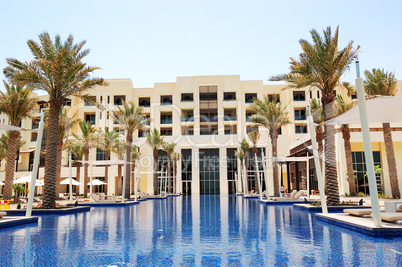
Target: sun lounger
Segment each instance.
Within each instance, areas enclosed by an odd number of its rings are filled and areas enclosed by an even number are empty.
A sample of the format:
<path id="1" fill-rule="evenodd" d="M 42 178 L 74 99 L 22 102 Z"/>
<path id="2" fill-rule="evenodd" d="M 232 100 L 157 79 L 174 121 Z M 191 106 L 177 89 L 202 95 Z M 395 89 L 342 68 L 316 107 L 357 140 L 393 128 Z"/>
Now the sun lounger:
<path id="1" fill-rule="evenodd" d="M 398 220 L 402 220 L 402 212 L 382 212 L 384 213 L 380 213 L 380 216 L 382 221 L 393 222 L 397 222 Z"/>
<path id="2" fill-rule="evenodd" d="M 103 193 L 98 193 L 98 197 L 99 195 L 100 200 L 110 200 L 115 199 L 115 196 L 111 197 L 106 195 Z"/>
<path id="3" fill-rule="evenodd" d="M 7 213 L 5 212 L 0 212 L 0 218 L 1 220 L 3 216 L 7 215 Z"/>
<path id="4" fill-rule="evenodd" d="M 357 209 L 344 209 L 343 212 L 353 216 L 362 217 L 369 217 L 371 215 L 372 211 L 372 209 L 370 208 L 361 208 Z M 384 212 L 386 210 L 382 207 L 380 207 L 380 212 Z"/>
<path id="5" fill-rule="evenodd" d="M 270 198 L 270 200 L 275 201 L 294 201 L 298 199 L 299 198 L 304 195 L 304 192 L 302 191 L 293 191 L 289 197 L 274 197 Z"/>
<path id="6" fill-rule="evenodd" d="M 118 201 L 115 199 L 108 199 L 102 200 L 97 194 L 93 194 L 91 195 L 92 199 L 96 202 L 97 202 L 109 203 L 107 202 L 113 203 Z"/>

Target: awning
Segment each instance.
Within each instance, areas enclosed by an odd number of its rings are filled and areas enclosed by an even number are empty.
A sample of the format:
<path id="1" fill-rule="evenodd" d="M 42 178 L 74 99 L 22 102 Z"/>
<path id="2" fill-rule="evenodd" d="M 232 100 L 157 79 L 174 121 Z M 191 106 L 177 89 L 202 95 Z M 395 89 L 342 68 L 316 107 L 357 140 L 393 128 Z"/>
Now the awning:
<path id="1" fill-rule="evenodd" d="M 14 126 L 2 124 L 0 122 L 0 130 L 5 130 L 18 131 L 22 129 L 22 128 Z"/>
<path id="2" fill-rule="evenodd" d="M 29 149 L 19 152 L 21 153 L 29 153 L 35 151 L 35 148 L 29 148 Z"/>
<path id="3" fill-rule="evenodd" d="M 402 123 L 402 97 L 392 96 L 384 96 L 371 99 L 367 99 L 366 102 L 368 122 L 371 123 Z M 360 124 L 360 114 L 357 104 L 354 108 L 335 118 L 325 122 L 325 123 L 334 125 L 351 124 Z"/>

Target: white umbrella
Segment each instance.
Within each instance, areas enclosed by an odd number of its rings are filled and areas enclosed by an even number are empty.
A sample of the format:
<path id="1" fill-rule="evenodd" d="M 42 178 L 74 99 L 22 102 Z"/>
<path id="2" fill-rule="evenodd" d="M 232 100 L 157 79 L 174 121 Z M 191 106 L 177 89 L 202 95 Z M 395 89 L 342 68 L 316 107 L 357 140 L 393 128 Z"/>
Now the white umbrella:
<path id="1" fill-rule="evenodd" d="M 70 184 L 70 178 L 67 178 L 60 182 L 60 184 Z M 80 185 L 81 185 L 81 183 L 76 181 L 75 179 L 71 179 L 72 181 L 72 185 L 77 185 L 75 186 Z"/>
<path id="2" fill-rule="evenodd" d="M 15 184 L 22 183 L 20 184 L 26 183 L 30 183 L 32 178 L 32 176 L 27 174 L 28 175 L 24 175 L 20 177 L 13 181 L 14 185 Z M 41 180 L 39 180 L 37 179 L 35 183 L 36 186 L 43 186 L 44 184 L 45 183 Z"/>
<path id="3" fill-rule="evenodd" d="M 398 123 L 402 122 L 402 97 L 394 96 L 383 96 L 378 98 L 370 99 L 366 100 L 368 123 Z M 359 108 L 357 104 L 356 106 L 351 109 L 343 114 L 335 118 L 325 122 L 326 123 L 335 125 L 350 124 L 360 124 L 360 117 Z"/>
<path id="4" fill-rule="evenodd" d="M 101 185 L 108 184 L 97 179 L 94 179 L 93 181 L 92 179 L 92 185 Z M 90 186 L 91 182 L 88 182 L 88 186 L 89 184 Z"/>
<path id="5" fill-rule="evenodd" d="M 4 183 L 0 181 L 0 185 L 6 185 Z"/>
<path id="6" fill-rule="evenodd" d="M 9 125 L 1 124 L 0 125 L 0 130 L 7 130 L 18 131 L 22 129 L 19 127 Z"/>

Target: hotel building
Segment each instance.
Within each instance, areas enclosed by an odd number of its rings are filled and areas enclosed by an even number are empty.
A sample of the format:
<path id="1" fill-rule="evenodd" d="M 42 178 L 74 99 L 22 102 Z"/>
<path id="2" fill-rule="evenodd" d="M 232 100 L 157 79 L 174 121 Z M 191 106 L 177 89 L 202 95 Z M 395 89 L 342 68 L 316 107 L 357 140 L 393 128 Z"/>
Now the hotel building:
<path id="1" fill-rule="evenodd" d="M 254 81 L 242 81 L 238 75 L 226 75 L 222 76 L 207 76 L 177 77 L 176 82 L 166 83 L 156 83 L 153 88 L 134 88 L 131 79 L 108 79 L 108 86 L 97 86 L 88 93 L 106 109 L 102 110 L 76 97 L 66 99 L 64 106 L 69 109 L 69 115 L 83 121 L 89 121 L 98 129 L 108 128 L 118 130 L 125 141 L 124 130 L 109 114 L 125 101 L 131 101 L 143 108 L 143 113 L 151 119 L 149 124 L 134 132 L 134 145 L 138 146 L 141 153 L 140 191 L 153 193 L 152 174 L 152 151 L 146 143 L 145 133 L 154 128 L 158 129 L 164 137 L 164 141 L 176 143 L 175 152 L 181 153 L 182 157 L 178 165 L 178 190 L 185 194 L 232 194 L 236 192 L 235 178 L 240 172 L 235 152 L 243 138 L 247 138 L 247 131 L 258 130 L 261 134 L 257 144 L 260 153 L 271 156 L 271 144 L 267 130 L 263 127 L 256 127 L 249 121 L 252 114 L 249 110 L 253 98 L 261 98 L 265 95 L 272 99 L 276 97 L 286 107 L 291 123 L 280 129 L 278 141 L 278 156 L 285 157 L 311 156 L 310 138 L 306 125 L 307 106 L 312 98 L 320 100 L 320 91 L 315 88 L 285 89 L 286 84 L 264 85 L 262 80 Z M 25 144 L 21 147 L 18 159 L 16 178 L 32 170 L 37 137 L 38 120 L 42 109 L 46 108 L 48 96 L 37 96 L 37 106 L 30 119 L 25 119 L 20 126 L 26 129 L 22 134 Z M 286 189 L 295 190 L 317 189 L 313 159 L 307 165 L 306 161 L 289 160 L 280 164 L 280 178 Z M 371 129 L 371 135 L 375 164 L 382 167 L 383 173 L 378 175 L 379 189 L 390 196 L 387 162 L 381 124 Z M 369 193 L 364 177 L 365 167 L 363 156 L 363 146 L 359 125 L 352 129 L 351 137 L 354 165 L 358 178 L 358 191 Z M 349 193 L 342 135 L 339 131 L 336 138 L 339 185 L 341 194 Z M 117 166 L 110 166 L 107 195 L 121 194 L 121 178 L 117 176 Z M 394 146 L 397 163 L 402 160 L 402 125 L 392 125 Z M 61 179 L 68 177 L 68 152 L 63 150 Z M 93 178 L 103 180 L 105 175 L 103 166 L 93 165 Z M 104 160 L 104 151 L 93 147 L 90 152 L 91 158 L 98 161 Z M 268 192 L 273 195 L 272 167 L 268 164 L 267 168 Z M 250 160 L 248 166 L 250 177 L 249 189 L 256 188 L 253 171 L 254 165 Z M 347 99 L 346 91 L 340 87 L 335 91 Z M 42 180 L 44 176 L 44 163 L 42 159 L 39 176 Z M 166 161 L 166 154 L 160 150 L 160 161 Z M 7 124 L 7 117 L 1 113 L 0 122 Z M 80 134 L 79 126 L 75 125 L 71 132 Z M 402 177 L 402 164 L 398 164 L 399 177 Z M 402 190 L 402 178 L 398 178 L 401 192 Z M 4 180 L 4 172 L 0 172 L 0 180 Z M 402 85 L 399 81 L 399 96 L 402 91 Z M 76 175 L 76 167 L 73 167 L 73 179 Z M 78 180 L 83 182 L 83 166 L 81 176 Z M 116 155 L 111 155 L 111 159 L 116 159 Z M 83 185 L 79 191 L 83 194 Z M 4 160 L 1 169 L 5 166 Z"/>

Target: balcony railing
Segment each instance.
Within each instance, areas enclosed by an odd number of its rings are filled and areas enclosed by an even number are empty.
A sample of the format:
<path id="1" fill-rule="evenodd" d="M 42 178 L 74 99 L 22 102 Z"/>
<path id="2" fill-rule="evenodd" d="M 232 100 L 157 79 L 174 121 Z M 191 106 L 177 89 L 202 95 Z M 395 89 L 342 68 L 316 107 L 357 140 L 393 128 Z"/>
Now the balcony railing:
<path id="1" fill-rule="evenodd" d="M 194 117 L 192 116 L 188 116 L 186 117 L 181 117 L 181 122 L 193 122 L 194 121 Z"/>
<path id="2" fill-rule="evenodd" d="M 39 124 L 32 124 L 32 130 L 37 129 L 39 128 Z"/>
<path id="3" fill-rule="evenodd" d="M 161 124 L 172 124 L 172 119 L 171 118 L 169 119 L 161 119 Z"/>
<path id="4" fill-rule="evenodd" d="M 237 120 L 237 116 L 233 115 L 235 116 L 226 116 L 224 117 L 224 121 L 236 121 Z"/>
<path id="5" fill-rule="evenodd" d="M 296 115 L 294 116 L 295 120 L 306 120 L 306 115 Z"/>

